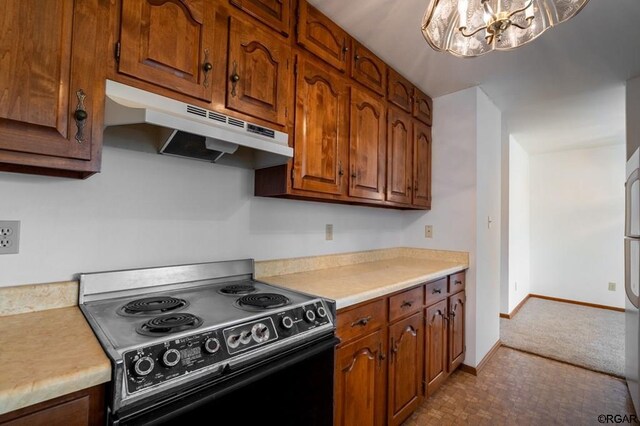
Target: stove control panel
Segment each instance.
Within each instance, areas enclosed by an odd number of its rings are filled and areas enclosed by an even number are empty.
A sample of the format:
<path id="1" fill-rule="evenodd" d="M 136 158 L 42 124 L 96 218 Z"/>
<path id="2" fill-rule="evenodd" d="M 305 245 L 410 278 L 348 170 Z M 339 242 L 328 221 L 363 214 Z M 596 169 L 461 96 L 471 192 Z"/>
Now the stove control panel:
<path id="1" fill-rule="evenodd" d="M 227 327 L 206 330 L 187 336 L 144 347 L 124 353 L 126 387 L 129 394 L 140 392 L 150 387 L 174 380 L 189 374 L 206 369 L 222 373 L 225 366 L 237 358 L 247 359 L 261 358 L 268 356 L 269 350 L 277 351 L 277 347 L 286 346 L 286 341 L 291 337 L 309 332 L 319 327 L 332 323 L 331 315 L 327 314 L 327 308 L 321 300 L 297 307 L 266 315 L 260 318 Z"/>

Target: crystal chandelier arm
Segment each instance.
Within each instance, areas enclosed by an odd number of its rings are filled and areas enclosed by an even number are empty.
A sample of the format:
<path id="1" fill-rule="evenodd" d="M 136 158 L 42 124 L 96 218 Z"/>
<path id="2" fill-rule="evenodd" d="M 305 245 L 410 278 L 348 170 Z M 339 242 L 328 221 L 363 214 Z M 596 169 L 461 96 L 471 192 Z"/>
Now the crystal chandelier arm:
<path id="1" fill-rule="evenodd" d="M 509 13 L 508 17 L 510 18 L 517 14 L 518 14 L 525 11 L 532 5 L 534 0 L 529 0 L 529 1 L 525 6 L 510 13 Z M 529 17 L 528 16 L 527 20 L 530 21 L 533 19 L 533 16 Z M 520 28 L 523 28 L 519 26 L 517 26 Z"/>
<path id="2" fill-rule="evenodd" d="M 464 31 L 468 28 L 464 27 L 460 27 L 459 30 L 464 37 L 471 37 L 480 32 L 487 29 L 487 28 L 486 24 L 485 26 L 479 28 L 472 32 L 468 33 L 467 33 Z"/>

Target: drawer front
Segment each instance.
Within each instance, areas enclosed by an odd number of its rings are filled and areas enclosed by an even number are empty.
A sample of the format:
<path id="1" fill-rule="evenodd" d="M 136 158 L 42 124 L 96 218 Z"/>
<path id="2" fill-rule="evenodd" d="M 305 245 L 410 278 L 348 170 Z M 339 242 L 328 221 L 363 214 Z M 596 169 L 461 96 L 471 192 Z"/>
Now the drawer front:
<path id="1" fill-rule="evenodd" d="M 454 294 L 465 289 L 465 272 L 463 271 L 458 273 L 450 275 L 449 278 L 449 293 Z"/>
<path id="2" fill-rule="evenodd" d="M 365 304 L 356 308 L 345 311 L 338 311 L 337 318 L 337 334 L 341 341 L 345 342 L 359 336 L 364 335 L 386 324 L 385 311 L 385 301 L 381 298 L 380 300 Z"/>
<path id="3" fill-rule="evenodd" d="M 428 306 L 434 303 L 447 297 L 448 293 L 447 288 L 447 279 L 446 277 L 430 283 L 425 286 L 425 305 Z"/>
<path id="4" fill-rule="evenodd" d="M 397 319 L 419 311 L 423 305 L 422 305 L 424 290 L 424 286 L 421 286 L 405 291 L 389 298 L 389 323 Z"/>

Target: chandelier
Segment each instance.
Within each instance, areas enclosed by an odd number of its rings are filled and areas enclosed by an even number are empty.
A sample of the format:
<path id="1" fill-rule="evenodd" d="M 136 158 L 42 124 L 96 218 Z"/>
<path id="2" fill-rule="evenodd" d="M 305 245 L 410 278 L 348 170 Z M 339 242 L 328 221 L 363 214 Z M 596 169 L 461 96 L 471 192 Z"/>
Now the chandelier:
<path id="1" fill-rule="evenodd" d="M 588 0 L 432 0 L 423 17 L 422 30 L 423 35 L 431 47 L 438 51 L 447 51 L 459 57 L 472 57 L 479 56 L 494 50 L 510 50 L 534 40 L 547 29 L 571 18 L 585 6 Z"/>

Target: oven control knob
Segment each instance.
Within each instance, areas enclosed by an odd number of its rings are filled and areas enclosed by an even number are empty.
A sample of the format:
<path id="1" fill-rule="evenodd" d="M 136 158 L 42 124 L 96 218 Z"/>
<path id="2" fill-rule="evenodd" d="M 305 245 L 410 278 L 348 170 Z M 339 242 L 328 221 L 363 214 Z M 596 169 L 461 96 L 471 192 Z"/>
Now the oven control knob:
<path id="1" fill-rule="evenodd" d="M 166 367 L 172 367 L 178 364 L 180 360 L 181 356 L 179 351 L 175 349 L 170 349 L 163 353 L 162 362 Z"/>
<path id="2" fill-rule="evenodd" d="M 152 358 L 148 356 L 144 356 L 137 360 L 134 365 L 134 371 L 136 375 L 141 376 L 145 376 L 149 374 L 153 370 L 154 366 L 154 362 Z"/>
<path id="3" fill-rule="evenodd" d="M 244 344 L 248 344 L 252 339 L 252 334 L 251 330 L 249 330 L 241 332 L 240 337 L 240 343 Z"/>
<path id="4" fill-rule="evenodd" d="M 254 341 L 258 343 L 262 343 L 268 340 L 270 336 L 270 331 L 266 324 L 258 323 L 253 326 L 251 331 L 252 335 Z"/>
<path id="5" fill-rule="evenodd" d="M 282 327 L 288 330 L 292 328 L 294 323 L 291 317 L 287 316 L 284 316 L 281 321 L 281 323 Z"/>
<path id="6" fill-rule="evenodd" d="M 213 354 L 217 352 L 219 350 L 220 346 L 218 339 L 214 338 L 209 338 L 205 341 L 204 345 L 205 351 L 208 353 Z"/>
<path id="7" fill-rule="evenodd" d="M 239 346 L 240 342 L 240 335 L 230 335 L 227 339 L 227 343 L 230 348 L 233 349 L 237 348 Z"/>
<path id="8" fill-rule="evenodd" d="M 314 311 L 312 310 L 307 310 L 304 315 L 306 320 L 309 322 L 314 322 L 316 318 L 316 315 Z"/>
<path id="9" fill-rule="evenodd" d="M 317 310 L 317 313 L 320 318 L 325 318 L 327 315 L 326 311 L 324 307 L 320 306 Z"/>

